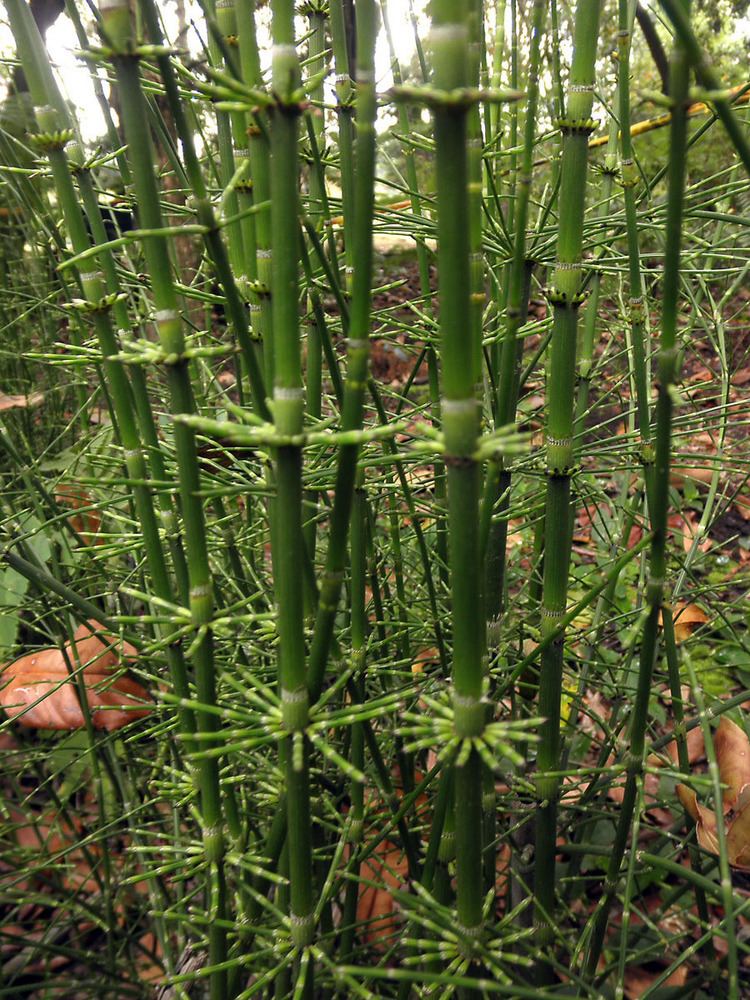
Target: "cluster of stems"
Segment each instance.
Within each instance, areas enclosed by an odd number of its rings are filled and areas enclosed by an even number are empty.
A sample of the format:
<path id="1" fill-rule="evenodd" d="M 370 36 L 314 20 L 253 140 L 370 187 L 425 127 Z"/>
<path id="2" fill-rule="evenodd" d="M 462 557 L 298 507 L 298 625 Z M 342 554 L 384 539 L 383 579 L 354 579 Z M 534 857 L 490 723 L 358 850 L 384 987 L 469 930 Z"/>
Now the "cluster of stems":
<path id="1" fill-rule="evenodd" d="M 162 948 L 179 939 L 201 932 L 211 999 L 345 995 L 431 995 L 435 983 L 461 995 L 552 996 L 562 972 L 584 996 L 606 988 L 601 973 L 618 898 L 624 907 L 616 990 L 625 978 L 629 920 L 644 854 L 626 853 L 641 829 L 652 690 L 662 648 L 678 725 L 688 728 L 670 605 L 669 490 L 675 436 L 687 168 L 690 75 L 694 72 L 742 165 L 750 171 L 750 143 L 696 37 L 688 0 L 661 0 L 671 29 L 669 144 L 658 348 L 651 358 L 646 232 L 639 212 L 663 174 L 643 186 L 633 141 L 631 59 L 636 0 L 611 0 L 617 11 L 617 85 L 596 205 L 589 180 L 601 26 L 609 8 L 599 0 L 576 0 L 567 67 L 557 0 L 431 1 L 429 42 L 424 49 L 411 3 L 420 79 L 413 86 L 399 64 L 393 6 L 381 0 L 271 0 L 269 20 L 256 0 L 205 0 L 205 59 L 196 65 L 168 46 L 157 0 L 98 0 L 99 46 L 88 55 L 110 73 L 120 133 L 108 108 L 108 133 L 136 228 L 113 239 L 104 224 L 96 162 L 86 158 L 27 0 L 4 0 L 33 109 L 32 141 L 51 183 L 45 197 L 59 216 L 51 242 L 60 258 L 58 289 L 72 316 L 70 355 L 97 362 L 117 450 L 117 477 L 142 556 L 103 600 L 68 585 L 59 559 L 49 572 L 20 531 L 3 556 L 8 566 L 80 617 L 144 632 L 169 677 L 156 677 L 164 714 L 155 728 L 155 772 L 169 758 L 174 831 L 185 836 L 185 803 L 200 834 L 170 907 L 165 865 L 148 873 Z M 595 579 L 570 607 L 575 510 L 610 489 L 578 472 L 590 453 L 587 422 L 596 398 L 599 333 L 613 280 L 627 308 L 618 332 L 633 402 L 627 417 L 638 455 L 615 472 L 618 511 Z M 598 662 L 618 582 L 641 558 L 644 608 L 626 640 L 600 747 L 585 760 L 586 786 L 570 811 L 561 795 L 561 780 L 584 755 L 574 721 Z M 414 236 L 417 288 L 407 320 L 374 297 L 374 238 L 380 225 Z M 593 877 L 580 871 L 611 780 L 625 775 L 599 898 L 573 942 L 571 898 Z M 730 924 L 729 995 L 739 995 L 735 903 L 722 854 L 719 886 L 694 843 L 679 892 L 693 893 L 706 935 L 717 897 Z M 370 363 L 374 331 L 413 350 L 408 374 L 392 393 L 373 380 Z M 544 375 L 544 445 L 535 451 L 513 431 L 527 379 Z M 384 946 L 363 916 L 373 892 L 386 892 L 408 930 Z M 401 164 L 379 154 L 379 102 L 393 105 Z M 378 94 L 376 55 L 381 27 L 390 52 L 394 91 Z M 648 857 L 656 872 L 679 873 L 677 847 L 665 837 Z M 96 567 L 98 553 L 67 523 L 64 552 Z M 527 561 L 521 574 L 508 545 L 510 521 L 521 524 Z M 548 317 L 532 321 L 528 306 L 546 270 Z M 573 652 L 569 626 L 593 606 L 593 626 Z M 573 710 L 565 718 L 566 662 L 575 655 Z M 174 240 L 196 237 L 189 275 Z M 87 394 L 79 383 L 80 435 L 89 434 Z M 121 798 L 133 814 L 146 809 L 123 780 Z M 231 389 L 216 377 L 216 357 L 234 369 Z M 106 855 L 108 919 L 114 923 L 111 859 Z M 388 185 L 407 201 L 375 206 Z M 160 181 L 167 172 L 179 194 L 167 202 Z M 151 829 L 134 834 L 140 865 Z M 632 526 L 641 518 L 645 536 L 628 549 Z M 100 752 L 88 711 L 88 753 Z M 677 582 L 679 591 L 698 548 L 694 543 Z M 100 753 L 114 774 L 121 750 Z M 4 430 L 3 452 L 22 462 Z M 693 302 L 714 301 L 707 281 Z M 678 763 L 690 766 L 682 731 Z M 432 129 L 414 128 L 426 108 Z M 431 477 L 424 492 L 410 474 Z M 82 45 L 87 36 L 71 4 Z"/>

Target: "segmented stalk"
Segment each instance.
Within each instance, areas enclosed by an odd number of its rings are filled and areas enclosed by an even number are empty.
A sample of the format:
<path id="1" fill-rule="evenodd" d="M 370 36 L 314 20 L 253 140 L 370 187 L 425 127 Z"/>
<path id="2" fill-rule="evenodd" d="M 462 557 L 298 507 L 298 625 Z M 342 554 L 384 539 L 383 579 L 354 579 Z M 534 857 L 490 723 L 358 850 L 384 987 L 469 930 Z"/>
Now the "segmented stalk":
<path id="1" fill-rule="evenodd" d="M 571 541 L 570 491 L 573 460 L 573 430 L 578 313 L 582 298 L 582 248 L 588 155 L 588 137 L 594 126 L 590 116 L 593 108 L 595 63 L 601 6 L 600 0 L 579 0 L 575 14 L 574 46 L 565 119 L 559 123 L 563 138 L 557 260 L 548 294 L 554 310 L 548 379 L 548 407 L 546 433 L 546 521 L 541 620 L 542 639 L 555 631 L 566 609 Z M 559 767 L 560 739 L 560 719 L 564 634 L 560 634 L 542 650 L 539 687 L 540 740 L 537 761 L 537 792 L 539 799 L 536 827 L 535 880 L 535 915 L 539 936 L 540 959 L 537 967 L 539 980 L 546 981 L 552 973 L 544 952 L 552 943 L 555 906 L 555 850 L 559 780 L 547 774 Z"/>
<path id="2" fill-rule="evenodd" d="M 213 608 L 212 581 L 208 558 L 204 512 L 200 493 L 200 476 L 193 429 L 176 420 L 174 434 L 190 588 L 190 611 L 196 634 L 192 649 L 197 699 L 207 709 L 196 712 L 199 731 L 210 734 L 218 732 L 218 718 L 210 709 L 217 703 L 211 623 Z M 128 155 L 140 221 L 144 229 L 157 230 L 164 228 L 159 191 L 154 171 L 153 148 L 147 126 L 148 117 L 139 72 L 139 61 L 128 3 L 121 0 L 104 0 L 100 5 L 103 29 L 110 45 L 120 98 L 120 114 L 128 146 Z M 185 348 L 185 338 L 169 260 L 160 236 L 143 237 L 142 246 L 153 293 L 154 323 L 165 358 L 171 412 L 175 417 L 196 412 Z M 203 842 L 210 873 L 209 963 L 220 967 L 226 956 L 226 930 L 222 925 L 226 912 L 226 890 L 224 878 L 224 839 L 219 768 L 216 758 L 202 756 L 198 765 Z M 211 1000 L 221 1000 L 226 995 L 225 971 L 219 968 L 211 976 Z"/>
<path id="3" fill-rule="evenodd" d="M 126 470 L 131 481 L 136 510 L 143 535 L 145 551 L 155 596 L 173 603 L 174 592 L 163 550 L 151 491 L 143 484 L 148 478 L 143 446 L 139 435 L 132 392 L 123 365 L 110 359 L 121 351 L 112 323 L 112 308 L 118 313 L 118 303 L 112 301 L 112 288 L 107 286 L 104 274 L 97 270 L 79 270 L 79 277 L 88 305 L 88 311 L 104 358 L 103 367 L 107 379 L 114 417 L 123 449 Z M 73 138 L 68 112 L 50 69 L 41 37 L 27 5 L 19 0 L 8 0 L 7 8 L 18 51 L 37 111 L 37 119 L 41 133 Z M 66 141 L 52 141 L 45 144 L 58 198 L 74 253 L 79 254 L 89 249 L 91 244 L 84 216 L 77 199 L 71 175 L 71 164 L 65 151 Z M 189 697 L 186 669 L 180 646 L 170 645 L 166 650 L 175 692 L 181 698 Z M 192 711 L 183 707 L 178 710 L 181 731 L 188 735 L 196 730 Z M 114 271 L 111 254 L 104 252 L 101 263 L 108 275 Z M 170 506 L 167 500 L 167 525 L 170 529 L 174 522 Z M 100 220 L 98 209 L 91 229 L 96 233 Z M 152 462 L 159 451 L 155 449 L 151 454 Z"/>
<path id="4" fill-rule="evenodd" d="M 309 316 L 306 326 L 306 405 L 308 414 L 314 419 L 320 419 L 322 411 L 322 346 L 321 335 L 311 299 L 307 302 Z M 326 11 L 318 0 L 308 3 L 306 11 L 310 29 L 309 54 L 311 75 L 320 75 L 326 66 Z M 308 211 L 317 231 L 322 231 L 327 205 L 324 168 L 318 169 L 311 151 L 309 177 L 309 202 Z M 309 489 L 304 496 L 308 511 L 304 526 L 305 543 L 311 562 L 314 563 L 317 535 L 317 523 L 315 515 L 317 503 L 317 492 Z M 325 140 L 325 119 L 323 108 L 314 108 L 308 124 L 318 157 L 322 154 Z M 324 99 L 323 77 L 311 93 L 311 99 L 322 106 Z"/>
<path id="5" fill-rule="evenodd" d="M 356 156 L 357 166 L 354 194 L 354 224 L 351 238 L 353 253 L 352 291 L 347 350 L 347 369 L 341 418 L 342 431 L 357 430 L 362 426 L 370 349 L 372 258 L 372 223 L 374 191 L 376 95 L 374 73 L 374 54 L 377 31 L 377 8 L 374 0 L 362 0 L 356 10 L 357 50 L 356 92 Z M 347 557 L 347 543 L 359 450 L 359 445 L 342 445 L 339 449 L 327 552 L 310 654 L 309 685 L 311 699 L 316 700 L 322 688 Z"/>
<path id="6" fill-rule="evenodd" d="M 186 175 L 191 187 L 197 221 L 204 226 L 204 241 L 226 300 L 227 311 L 241 350 L 251 389 L 251 404 L 258 414 L 266 419 L 270 417 L 266 399 L 266 388 L 255 345 L 250 336 L 250 326 L 244 303 L 237 284 L 200 165 L 195 146 L 193 131 L 180 98 L 174 71 L 167 55 L 158 53 L 156 58 L 182 150 Z M 148 35 L 156 45 L 164 45 L 155 0 L 140 0 L 140 7 Z"/>
<path id="7" fill-rule="evenodd" d="M 471 290 L 468 170 L 468 106 L 445 103 L 436 104 L 434 123 L 437 187 L 438 261 L 443 404 L 442 411 L 448 493 L 450 582 L 452 599 L 454 715 L 456 734 L 467 739 L 481 734 L 485 724 L 483 640 L 478 540 L 479 466 L 474 457 L 480 428 L 476 395 L 476 347 L 469 333 L 476 334 L 476 325 L 469 323 Z M 482 923 L 482 886 L 481 759 L 473 748 L 465 762 L 455 771 L 455 807 L 458 919 L 469 935 L 478 934 Z M 431 40 L 434 87 L 447 93 L 467 86 L 469 67 L 469 29 L 461 6 L 438 0 L 433 5 Z"/>
<path id="8" fill-rule="evenodd" d="M 267 386 L 273 385 L 273 360 L 271 270 L 270 151 L 267 115 L 259 109 L 247 115 L 247 141 L 253 202 L 258 207 L 254 217 L 254 245 L 255 261 L 246 261 L 248 276 L 252 279 L 250 286 L 250 304 L 253 332 L 263 349 L 263 369 Z M 263 83 L 256 32 L 255 16 L 256 0 L 249 0 L 236 8 L 241 71 L 245 83 L 250 86 L 261 88 Z"/>
<path id="9" fill-rule="evenodd" d="M 355 255 L 354 238 L 355 199 L 354 160 L 354 131 L 353 116 L 355 99 L 360 94 L 354 84 L 353 73 L 354 67 L 350 65 L 349 50 L 347 43 L 343 0 L 330 0 L 330 24 L 335 70 L 335 83 L 337 102 L 338 142 L 342 204 L 345 264 L 346 268 L 345 287 L 349 289 L 352 280 Z"/>
<path id="10" fill-rule="evenodd" d="M 289 443 L 275 449 L 276 490 L 272 537 L 279 640 L 279 682 L 284 726 L 290 734 L 280 749 L 286 764 L 290 918 L 292 942 L 299 947 L 309 944 L 314 935 L 311 828 L 309 792 L 309 748 L 304 732 L 308 719 L 302 578 L 298 563 L 302 545 L 302 446 Z M 300 104 L 295 95 L 301 79 L 295 42 L 293 2 L 277 0 L 273 4 L 272 86 L 276 101 L 271 110 L 271 188 L 273 353 L 274 357 L 273 413 L 276 430 L 281 438 L 299 437 L 303 429 L 304 411 L 300 333 L 298 268 L 298 201 L 299 167 L 297 147 Z"/>
<path id="11" fill-rule="evenodd" d="M 506 303 L 506 317 L 503 333 L 494 410 L 496 427 L 504 426 L 514 421 L 519 388 L 519 332 L 526 321 L 532 266 L 526 259 L 526 239 L 539 88 L 539 66 L 542 29 L 547 6 L 546 0 L 535 0 L 532 11 L 529 65 L 522 154 L 515 203 L 515 232 Z M 503 597 L 507 518 L 511 477 L 500 463 L 489 463 L 482 513 L 482 533 L 480 544 L 486 563 L 486 613 L 490 630 L 490 642 L 496 641 L 499 615 Z M 498 498 L 502 498 L 499 516 L 490 529 L 490 517 Z"/>
<path id="12" fill-rule="evenodd" d="M 632 26 L 635 14 L 635 4 L 627 0 L 619 0 L 618 61 L 618 96 L 621 145 L 621 180 L 625 210 L 628 254 L 630 340 L 633 359 L 632 369 L 635 384 L 637 425 L 640 435 L 641 460 L 644 466 L 644 476 L 647 488 L 651 477 L 653 459 L 651 440 L 650 415 L 645 339 L 645 326 L 646 306 L 641 272 L 637 217 L 634 189 L 638 181 L 638 172 L 633 157 L 632 139 L 630 132 L 630 57 Z"/>
<path id="13" fill-rule="evenodd" d="M 674 384 L 677 376 L 677 334 L 682 226 L 686 164 L 687 118 L 689 63 L 685 48 L 679 38 L 674 43 L 670 64 L 670 94 L 674 103 L 670 131 L 666 235 L 662 292 L 661 334 L 657 363 L 657 388 L 654 473 L 650 501 L 652 539 L 649 557 L 649 572 L 646 596 L 648 611 L 642 637 L 637 685 L 630 725 L 625 789 L 602 898 L 596 913 L 586 961 L 586 974 L 591 977 L 595 975 L 605 936 L 609 913 L 618 886 L 620 870 L 630 831 L 635 805 L 638 779 L 642 773 L 652 676 L 658 648 L 658 636 L 667 567 L 667 527 Z M 684 12 L 689 16 L 688 0 L 680 0 Z"/>

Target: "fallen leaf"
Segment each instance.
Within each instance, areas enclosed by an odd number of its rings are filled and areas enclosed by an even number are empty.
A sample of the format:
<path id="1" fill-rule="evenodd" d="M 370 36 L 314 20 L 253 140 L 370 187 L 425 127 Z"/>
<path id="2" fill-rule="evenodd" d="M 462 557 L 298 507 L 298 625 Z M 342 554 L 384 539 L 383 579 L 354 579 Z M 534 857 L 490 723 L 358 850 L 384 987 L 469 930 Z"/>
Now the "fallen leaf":
<path id="1" fill-rule="evenodd" d="M 681 536 L 682 544 L 685 553 L 689 552 L 699 531 L 700 521 L 696 514 L 690 510 L 685 513 L 671 515 L 668 520 L 669 525 L 673 530 L 675 536 Z M 700 552 L 707 552 L 711 547 L 713 542 L 706 536 L 697 546 Z"/>
<path id="2" fill-rule="evenodd" d="M 704 737 L 700 726 L 688 731 L 685 738 L 687 746 L 688 762 L 693 764 L 702 759 L 705 753 Z M 679 763 L 678 743 L 676 739 L 671 741 L 664 749 L 663 753 L 667 755 L 675 765 Z M 664 765 L 663 755 L 654 753 L 649 756 L 648 765 L 652 767 L 660 767 Z"/>
<path id="3" fill-rule="evenodd" d="M 750 868 L 750 805 L 746 804 L 737 814 L 727 830 L 726 839 L 728 860 L 732 866 L 746 869 Z"/>
<path id="4" fill-rule="evenodd" d="M 439 662 L 439 653 L 437 648 L 431 647 L 422 650 L 417 653 L 411 667 L 412 674 L 418 675 L 423 673 L 426 665 L 433 665 Z"/>
<path id="5" fill-rule="evenodd" d="M 734 498 L 734 507 L 743 519 L 750 520 L 750 494 L 736 494 Z"/>
<path id="6" fill-rule="evenodd" d="M 659 803 L 663 801 L 660 792 L 660 776 L 650 771 L 645 773 L 643 786 L 644 796 L 644 807 L 657 823 L 666 826 L 672 821 L 671 814 Z M 610 786 L 608 790 L 608 798 L 621 805 L 624 799 L 626 780 L 625 775 L 621 775 Z M 609 762 L 613 764 L 614 758 L 610 757 Z"/>
<path id="7" fill-rule="evenodd" d="M 675 642 L 680 643 L 686 641 L 697 627 L 708 622 L 709 618 L 706 614 L 697 604 L 685 602 L 679 602 L 672 610 L 675 636 Z"/>
<path id="8" fill-rule="evenodd" d="M 59 505 L 80 512 L 70 515 L 68 521 L 84 543 L 88 545 L 95 541 L 101 526 L 101 513 L 92 506 L 93 502 L 91 495 L 79 484 L 62 482 L 55 488 L 55 499 Z"/>
<path id="9" fill-rule="evenodd" d="M 679 488 L 688 480 L 706 485 L 710 484 L 713 478 L 714 470 L 709 464 L 702 466 L 674 466 L 670 472 L 670 484 Z"/>
<path id="10" fill-rule="evenodd" d="M 724 802 L 729 805 L 737 801 L 743 788 L 750 783 L 750 742 L 744 730 L 723 714 L 714 736 L 714 745 L 721 781 L 727 786 L 723 793 Z"/>
<path id="11" fill-rule="evenodd" d="M 42 402 L 44 398 L 43 392 L 36 392 L 29 395 L 17 395 L 7 394 L 0 392 L 0 412 L 4 412 L 13 409 L 23 409 L 35 406 Z"/>
<path id="12" fill-rule="evenodd" d="M 676 790 L 681 802 L 688 813 L 696 822 L 696 834 L 699 845 L 705 849 L 715 854 L 719 854 L 719 848 L 717 830 L 717 819 L 716 814 L 699 803 L 695 791 L 684 784 L 677 784 Z"/>
<path id="13" fill-rule="evenodd" d="M 362 883 L 360 887 L 357 908 L 357 922 L 362 925 L 360 935 L 363 942 L 379 952 L 385 951 L 398 931 L 399 923 L 399 909 L 391 890 L 401 887 L 406 880 L 408 865 L 405 855 L 401 848 L 385 840 L 376 853 L 365 861 L 360 868 L 360 877 L 374 883 L 370 885 Z"/>
<path id="14" fill-rule="evenodd" d="M 624 993 L 628 1000 L 640 1000 L 650 989 L 661 972 L 653 972 L 640 967 L 626 969 L 624 979 Z M 676 969 L 663 981 L 662 986 L 667 987 L 683 987 L 687 981 L 688 971 L 687 965 L 683 964 Z"/>
<path id="15" fill-rule="evenodd" d="M 95 728 L 114 730 L 148 714 L 151 709 L 151 699 L 143 686 L 125 674 L 113 675 L 122 662 L 135 658 L 136 649 L 103 630 L 97 636 L 93 630 L 100 627 L 93 619 L 77 628 L 72 645 L 66 643 L 65 654 L 57 647 L 40 650 L 26 655 L 5 666 L 2 672 L 0 704 L 10 718 L 15 718 L 22 725 L 38 729 L 69 730 L 81 728 L 85 725 L 76 684 L 71 680 L 70 671 L 81 665 L 92 722 Z"/>

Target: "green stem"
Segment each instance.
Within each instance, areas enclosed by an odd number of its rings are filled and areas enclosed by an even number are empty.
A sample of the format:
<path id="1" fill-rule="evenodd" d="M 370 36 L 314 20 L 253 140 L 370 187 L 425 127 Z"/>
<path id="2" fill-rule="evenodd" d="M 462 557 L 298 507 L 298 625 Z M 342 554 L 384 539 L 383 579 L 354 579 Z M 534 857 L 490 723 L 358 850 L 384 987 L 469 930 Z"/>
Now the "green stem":
<path id="1" fill-rule="evenodd" d="M 347 367 L 341 421 L 342 431 L 357 430 L 362 426 L 370 349 L 372 260 L 372 220 L 374 199 L 375 131 L 374 125 L 376 109 L 374 53 L 377 30 L 377 9 L 374 0 L 365 0 L 357 6 L 356 156 L 357 165 L 354 207 L 356 222 L 352 235 L 353 256 L 352 293 L 348 332 Z M 347 540 L 355 483 L 359 445 L 341 445 L 338 455 L 333 509 L 331 513 L 328 545 L 310 654 L 309 687 L 312 700 L 317 700 L 322 689 L 347 556 Z"/>
<path id="2" fill-rule="evenodd" d="M 473 458 L 479 435 L 479 413 L 475 395 L 477 350 L 471 335 L 467 336 L 466 319 L 471 314 L 470 226 L 467 108 L 438 103 L 434 118 L 437 188 L 438 261 L 443 402 L 442 406 L 448 493 L 449 558 L 453 633 L 453 706 L 456 734 L 462 738 L 482 737 L 487 707 L 483 699 L 484 668 L 483 659 L 484 644 L 478 546 L 479 463 Z M 472 937 L 480 933 L 482 922 L 482 828 L 481 819 L 482 773 L 480 755 L 473 747 L 463 765 L 455 768 L 457 904 L 459 922 Z M 436 1 L 433 5 L 432 49 L 434 86 L 445 92 L 468 86 L 470 32 L 462 11 L 455 3 Z M 476 324 L 468 328 L 476 336 Z"/>
<path id="3" fill-rule="evenodd" d="M 685 186 L 689 63 L 686 51 L 678 39 L 673 49 L 670 76 L 670 93 L 675 102 L 670 129 L 666 243 L 665 247 L 660 350 L 658 355 L 656 421 L 656 449 L 650 511 L 652 533 L 646 601 L 648 611 L 642 638 L 637 686 L 630 726 L 626 784 L 605 884 L 605 890 L 595 917 L 586 962 L 586 975 L 594 977 L 604 942 L 609 913 L 619 883 L 620 869 L 632 821 L 638 778 L 642 774 L 652 677 L 658 648 L 658 634 L 667 568 L 667 527 L 674 382 L 676 378 L 677 338 L 682 224 Z"/>
<path id="4" fill-rule="evenodd" d="M 207 708 L 196 713 L 199 731 L 212 734 L 218 733 L 219 719 L 210 709 L 216 704 L 216 685 L 211 624 L 213 609 L 212 581 L 208 558 L 206 527 L 200 488 L 199 467 L 193 429 L 180 421 L 173 426 L 190 587 L 189 600 L 192 622 L 198 631 L 192 647 L 197 700 Z M 147 112 L 139 73 L 139 58 L 135 50 L 129 5 L 110 0 L 101 9 L 103 26 L 114 53 L 112 57 L 120 96 L 120 111 L 128 147 L 128 154 L 141 226 L 149 231 L 164 228 L 151 139 L 147 126 Z M 196 409 L 185 350 L 185 339 L 169 259 L 158 236 L 147 236 L 142 243 L 155 306 L 154 321 L 162 349 L 171 361 L 166 365 L 172 415 L 193 414 Z M 209 936 L 209 962 L 220 967 L 226 958 L 226 933 L 223 924 L 226 914 L 226 889 L 224 879 L 224 837 L 219 766 L 216 758 L 202 757 L 198 765 L 204 849 L 210 872 L 209 898 L 212 926 Z M 226 995 L 226 974 L 222 967 L 211 975 L 211 1000 L 222 1000 Z"/>
<path id="5" fill-rule="evenodd" d="M 579 0 L 575 14 L 574 43 L 566 118 L 560 124 L 563 138 L 557 261 L 552 277 L 550 297 L 554 311 L 549 367 L 546 442 L 547 479 L 541 631 L 542 638 L 555 630 L 566 609 L 572 521 L 570 503 L 573 456 L 573 428 L 578 319 L 582 281 L 582 246 L 588 158 L 588 136 L 594 126 L 590 118 L 593 106 L 595 65 L 601 8 L 600 0 Z M 537 761 L 537 792 L 539 799 L 536 827 L 535 880 L 536 921 L 540 954 L 537 970 L 539 984 L 549 982 L 554 971 L 545 954 L 553 943 L 556 895 L 555 856 L 559 779 L 545 774 L 558 770 L 560 753 L 560 710 L 564 641 L 564 634 L 558 634 L 542 652 L 539 688 L 540 740 Z"/>

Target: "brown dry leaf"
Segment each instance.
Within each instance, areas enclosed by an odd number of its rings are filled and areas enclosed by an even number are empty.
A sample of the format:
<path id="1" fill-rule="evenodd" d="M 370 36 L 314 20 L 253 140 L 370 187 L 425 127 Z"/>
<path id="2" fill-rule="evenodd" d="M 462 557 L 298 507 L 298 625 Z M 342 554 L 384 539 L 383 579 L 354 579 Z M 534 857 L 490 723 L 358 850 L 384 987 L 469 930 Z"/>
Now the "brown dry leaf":
<path id="1" fill-rule="evenodd" d="M 688 511 L 684 514 L 676 514 L 669 517 L 669 524 L 674 530 L 675 536 L 681 535 L 683 548 L 686 553 L 690 551 L 700 526 L 700 520 L 693 511 Z M 703 541 L 699 542 L 698 547 L 699 551 L 706 552 L 711 548 L 712 544 L 711 540 L 706 536 Z"/>
<path id="2" fill-rule="evenodd" d="M 731 865 L 740 868 L 750 869 L 750 806 L 746 803 L 744 807 L 739 811 L 728 828 L 726 837 L 728 858 Z"/>
<path id="3" fill-rule="evenodd" d="M 712 480 L 714 471 L 712 466 L 708 464 L 708 459 L 706 459 L 706 464 L 699 466 L 677 466 L 673 467 L 670 473 L 670 484 L 679 488 L 688 480 L 708 485 Z"/>
<path id="4" fill-rule="evenodd" d="M 43 401 L 44 397 L 44 393 L 40 392 L 36 392 L 29 395 L 17 395 L 7 394 L 0 392 L 0 412 L 4 412 L 13 409 L 18 409 L 29 408 L 37 405 Z"/>
<path id="5" fill-rule="evenodd" d="M 93 630 L 100 627 L 93 619 L 76 629 L 73 646 L 66 644 L 67 661 L 60 648 L 50 648 L 30 653 L 5 666 L 2 672 L 0 695 L 0 704 L 10 718 L 16 718 L 22 725 L 39 729 L 70 730 L 84 727 L 85 723 L 75 683 L 71 681 L 69 667 L 84 666 L 83 675 L 94 728 L 114 730 L 148 714 L 151 709 L 151 699 L 146 691 L 138 682 L 123 674 L 111 680 L 121 661 L 132 659 L 136 656 L 136 648 L 101 629 L 98 636 Z"/>
<path id="6" fill-rule="evenodd" d="M 697 604 L 685 602 L 678 602 L 673 609 L 673 616 L 675 639 L 677 643 L 685 642 L 697 627 L 708 622 L 709 618 L 706 614 Z"/>
<path id="7" fill-rule="evenodd" d="M 750 494 L 737 493 L 734 498 L 734 507 L 743 519 L 750 520 Z"/>
<path id="8" fill-rule="evenodd" d="M 524 541 L 523 529 L 525 521 L 521 518 L 510 519 L 508 526 L 509 530 L 506 539 L 506 546 L 513 547 L 521 546 Z"/>
<path id="9" fill-rule="evenodd" d="M 639 525 L 635 524 L 631 527 L 627 543 L 627 549 L 630 550 L 636 546 L 641 540 L 643 536 L 643 528 Z"/>
<path id="10" fill-rule="evenodd" d="M 658 775 L 652 772 L 646 772 L 644 779 L 644 803 L 645 809 L 656 822 L 665 826 L 670 824 L 672 817 L 668 810 L 659 805 L 660 799 L 660 779 Z M 625 775 L 621 775 L 609 788 L 608 797 L 617 803 L 622 804 L 624 798 L 626 781 Z M 609 763 L 614 763 L 614 757 L 609 757 Z"/>
<path id="11" fill-rule="evenodd" d="M 724 784 L 728 786 L 723 793 L 724 802 L 728 805 L 735 803 L 744 787 L 750 783 L 750 742 L 744 730 L 723 714 L 714 736 L 714 746 L 721 779 Z"/>
<path id="12" fill-rule="evenodd" d="M 151 932 L 147 932 L 139 938 L 139 957 L 137 961 L 139 982 L 154 983 L 164 978 L 164 966 L 160 960 L 161 952 L 161 945 L 156 935 Z"/>
<path id="13" fill-rule="evenodd" d="M 697 383 L 713 381 L 716 377 L 715 373 L 704 364 L 700 363 L 695 366 L 693 371 L 683 380 L 686 385 L 693 385 Z"/>
<path id="14" fill-rule="evenodd" d="M 379 952 L 385 951 L 398 931 L 399 921 L 399 909 L 391 890 L 401 887 L 406 879 L 409 865 L 401 848 L 385 840 L 376 853 L 360 865 L 360 876 L 378 884 L 372 885 L 361 884 L 357 907 L 357 922 L 363 924 L 360 933 L 362 941 Z"/>
<path id="15" fill-rule="evenodd" d="M 699 803 L 694 790 L 682 784 L 678 784 L 675 788 L 683 806 L 688 813 L 696 822 L 696 834 L 699 845 L 705 849 L 715 854 L 719 854 L 719 848 L 717 832 L 717 819 L 716 814 Z"/>
<path id="16" fill-rule="evenodd" d="M 437 648 L 432 647 L 421 650 L 417 653 L 412 664 L 411 669 L 412 674 L 418 675 L 423 673 L 426 665 L 433 665 L 439 662 L 439 653 Z"/>
<path id="17" fill-rule="evenodd" d="M 688 731 L 686 735 L 687 752 L 689 763 L 693 764 L 702 759 L 705 753 L 705 748 L 703 734 L 700 726 Z M 663 753 L 667 755 L 675 765 L 679 759 L 677 740 L 672 740 L 664 749 Z M 663 754 L 654 753 L 649 756 L 648 765 L 652 767 L 659 767 L 664 765 Z"/>
<path id="18" fill-rule="evenodd" d="M 54 864 L 62 886 L 73 894 L 79 892 L 90 894 L 98 891 L 99 884 L 93 875 L 90 860 L 91 855 L 99 855 L 99 850 L 94 844 L 88 847 L 89 860 L 78 845 L 85 832 L 83 821 L 78 817 L 71 818 L 51 808 L 40 812 L 25 812 L 12 805 L 10 806 L 11 834 L 19 848 L 28 859 L 28 864 L 23 865 L 24 876 L 13 883 L 17 892 L 33 886 L 37 877 L 44 881 L 46 870 Z"/>
<path id="19" fill-rule="evenodd" d="M 509 844 L 503 842 L 496 856 L 496 880 L 495 887 L 498 906 L 500 906 L 508 891 L 508 886 L 511 870 L 511 864 L 512 852 Z"/>
<path id="20" fill-rule="evenodd" d="M 68 521 L 84 543 L 88 545 L 95 541 L 101 526 L 101 515 L 99 511 L 91 508 L 92 502 L 92 496 L 79 484 L 61 482 L 55 490 L 55 499 L 60 505 L 81 512 L 70 515 Z"/>
<path id="21" fill-rule="evenodd" d="M 626 969 L 624 980 L 624 993 L 628 1000 L 640 1000 L 652 986 L 654 982 L 661 973 L 650 971 L 641 967 Z M 661 986 L 684 986 L 687 981 L 688 973 L 688 965 L 681 965 L 663 982 Z"/>
<path id="22" fill-rule="evenodd" d="M 393 942 L 392 938 L 398 931 L 400 908 L 393 896 L 393 890 L 402 887 L 408 876 L 408 863 L 402 848 L 391 841 L 385 840 L 378 845 L 376 851 L 360 866 L 360 877 L 375 884 L 360 883 L 357 908 L 357 922 L 363 925 L 359 931 L 362 942 L 379 952 L 384 952 Z M 365 795 L 366 806 L 384 815 L 386 811 L 379 794 L 368 790 Z M 427 822 L 429 797 L 423 793 L 415 800 L 415 810 L 421 822 Z M 391 773 L 395 794 L 399 799 L 404 796 L 399 769 L 394 767 Z M 415 783 L 420 782 L 424 776 L 418 769 L 414 774 Z"/>
<path id="23" fill-rule="evenodd" d="M 595 740 L 600 741 L 604 739 L 604 732 L 600 725 L 599 720 L 608 721 L 611 715 L 611 707 L 599 691 L 588 689 L 585 693 L 583 699 L 584 710 L 579 713 L 579 725 L 580 731 L 592 736 Z"/>

